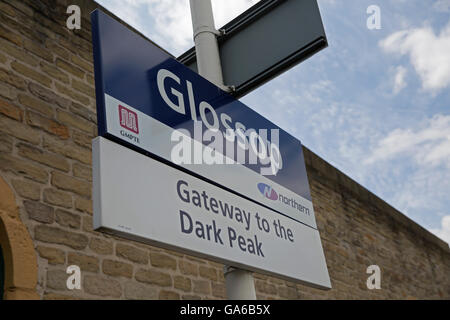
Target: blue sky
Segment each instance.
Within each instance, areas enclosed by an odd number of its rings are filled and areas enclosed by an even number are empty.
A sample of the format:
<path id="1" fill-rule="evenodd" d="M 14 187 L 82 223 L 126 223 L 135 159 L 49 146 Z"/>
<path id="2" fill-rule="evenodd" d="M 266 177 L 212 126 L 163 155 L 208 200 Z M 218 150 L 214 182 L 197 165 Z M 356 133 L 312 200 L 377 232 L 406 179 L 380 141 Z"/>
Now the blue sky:
<path id="1" fill-rule="evenodd" d="M 301 140 L 304 145 L 415 221 L 450 243 L 450 0 L 318 0 L 329 44 L 327 48 L 241 99 L 246 104 Z M 176 56 L 193 46 L 189 4 L 189 0 L 99 0 L 98 2 Z M 254 0 L 213 0 L 216 27 L 220 27 L 258 1 Z M 366 22 L 369 16 L 366 11 L 371 4 L 379 6 L 381 14 L 381 30 L 368 30 Z"/>

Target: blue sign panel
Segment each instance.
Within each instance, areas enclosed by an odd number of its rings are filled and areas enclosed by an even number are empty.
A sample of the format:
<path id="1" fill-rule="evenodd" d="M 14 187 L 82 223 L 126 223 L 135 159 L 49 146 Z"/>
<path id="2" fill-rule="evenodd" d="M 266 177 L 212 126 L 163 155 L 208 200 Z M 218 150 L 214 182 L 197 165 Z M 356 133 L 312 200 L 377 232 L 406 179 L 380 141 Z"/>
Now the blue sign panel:
<path id="1" fill-rule="evenodd" d="M 97 10 L 92 13 L 92 26 L 98 123 L 99 134 L 199 177 L 313 228 L 316 226 L 304 160 L 300 141 L 176 60 L 152 42 L 134 32 L 101 11 Z"/>

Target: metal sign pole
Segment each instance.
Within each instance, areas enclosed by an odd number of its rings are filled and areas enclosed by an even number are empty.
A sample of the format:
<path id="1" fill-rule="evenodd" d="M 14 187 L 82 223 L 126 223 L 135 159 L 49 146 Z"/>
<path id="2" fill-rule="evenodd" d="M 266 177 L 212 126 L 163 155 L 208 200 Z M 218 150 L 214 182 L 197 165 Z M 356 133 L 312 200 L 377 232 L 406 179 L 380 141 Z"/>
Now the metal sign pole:
<path id="1" fill-rule="evenodd" d="M 227 92 L 228 88 L 224 85 L 218 45 L 216 36 L 220 34 L 215 28 L 214 23 L 211 0 L 190 0 L 190 4 L 193 28 L 194 40 L 199 74 Z M 251 272 L 228 266 L 224 266 L 224 270 L 228 299 L 235 300 L 256 300 L 256 295 L 253 276 Z"/>
<path id="2" fill-rule="evenodd" d="M 190 0 L 191 15 L 192 19 L 194 40 L 196 53 L 198 57 L 198 73 L 205 78 L 219 87 L 227 91 L 227 89 L 224 85 L 219 51 L 216 36 L 221 34 L 215 29 L 212 9 L 211 0 Z"/>

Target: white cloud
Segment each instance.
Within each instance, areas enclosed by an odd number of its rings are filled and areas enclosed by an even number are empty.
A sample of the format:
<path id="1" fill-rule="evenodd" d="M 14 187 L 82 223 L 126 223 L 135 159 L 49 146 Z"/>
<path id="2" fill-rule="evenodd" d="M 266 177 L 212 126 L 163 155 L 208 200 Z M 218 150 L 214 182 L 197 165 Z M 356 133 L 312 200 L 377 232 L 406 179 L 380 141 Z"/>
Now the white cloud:
<path id="1" fill-rule="evenodd" d="M 447 210 L 448 192 L 450 189 L 450 171 L 440 168 L 421 166 L 415 167 L 409 171 L 411 164 L 406 158 L 399 161 L 384 163 L 384 166 L 377 167 L 388 171 L 385 175 L 394 175 L 396 170 L 402 170 L 401 165 L 407 167 L 394 179 L 395 183 L 388 186 L 389 190 L 386 194 L 392 193 L 389 196 L 394 204 L 398 208 L 405 214 L 413 218 L 418 218 L 427 226 L 436 226 L 437 212 L 441 212 Z M 396 164 L 396 168 L 390 169 L 393 164 Z"/>
<path id="2" fill-rule="evenodd" d="M 405 78 L 407 71 L 407 69 L 402 66 L 398 66 L 395 70 L 394 82 L 394 86 L 393 90 L 394 94 L 398 94 L 400 91 L 406 87 L 406 83 Z"/>
<path id="3" fill-rule="evenodd" d="M 436 235 L 438 237 L 450 244 L 450 215 L 446 215 L 448 216 L 444 216 L 441 221 L 441 225 L 440 229 L 430 229 L 430 231 Z"/>
<path id="4" fill-rule="evenodd" d="M 450 12 L 450 0 L 437 0 L 433 5 L 433 9 L 434 9 L 441 12 Z"/>
<path id="5" fill-rule="evenodd" d="M 183 52 L 193 45 L 192 38 L 192 28 L 189 7 L 189 0 L 95 0 L 114 14 L 164 48 L 176 55 Z"/>
<path id="6" fill-rule="evenodd" d="M 155 30 L 155 42 L 160 43 L 167 43 L 169 48 L 173 50 L 175 54 L 177 54 L 184 51 L 193 45 L 192 34 L 193 33 L 190 13 L 189 2 L 188 0 L 166 0 L 162 1 L 158 0 L 149 0 L 150 4 L 147 8 L 147 13 L 153 18 Z"/>
<path id="7" fill-rule="evenodd" d="M 384 160 L 396 157 L 402 155 L 412 156 L 419 165 L 424 165 L 437 166 L 442 164 L 450 168 L 450 115 L 436 115 L 431 119 L 427 120 L 424 125 L 416 131 L 409 129 L 397 129 L 392 131 L 384 138 L 380 140 L 377 146 L 369 157 L 364 162 L 368 164 L 373 163 L 379 160 Z"/>
<path id="8" fill-rule="evenodd" d="M 218 0 L 213 0 L 212 3 L 213 9 L 216 28 L 220 28 L 246 10 L 261 0 L 234 0 L 230 1 Z"/>
<path id="9" fill-rule="evenodd" d="M 396 129 L 379 138 L 362 162 L 365 166 L 366 176 L 379 195 L 409 217 L 428 227 L 436 228 L 436 212 L 446 211 L 448 207 L 448 196 L 450 188 L 450 115 L 439 114 L 421 122 L 417 127 L 404 129 Z"/>
<path id="10" fill-rule="evenodd" d="M 323 4 L 322 3 L 326 5 L 334 5 L 336 4 L 336 0 L 319 0 L 319 4 Z"/>
<path id="11" fill-rule="evenodd" d="M 193 33 L 190 8 L 189 0 L 131 0 L 134 1 L 145 1 L 149 3 L 147 13 L 153 18 L 156 33 L 154 39 L 158 43 L 167 43 L 167 47 L 171 49 L 176 55 L 180 54 L 194 45 L 193 42 Z M 235 17 L 260 0 L 235 0 L 231 1 L 213 0 L 212 3 L 214 17 L 216 28 L 220 28 Z"/>
<path id="12" fill-rule="evenodd" d="M 427 27 L 405 30 L 393 33 L 385 39 L 380 42 L 380 45 L 386 52 L 397 53 L 401 55 L 409 55 L 411 62 L 422 81 L 423 90 L 424 89 L 435 93 L 450 85 L 450 22 L 446 27 L 441 30 L 440 34 L 436 36 L 432 28 Z"/>
<path id="13" fill-rule="evenodd" d="M 142 33 L 176 56 L 184 52 L 194 45 L 189 0 L 96 0 L 102 5 Z M 259 1 L 260 0 L 234 0 L 232 1 L 212 0 L 215 22 L 217 28 L 221 27 L 235 17 Z"/>
<path id="14" fill-rule="evenodd" d="M 145 34 L 145 25 L 143 20 L 140 14 L 139 7 L 147 4 L 148 0 L 129 0 L 124 3 L 126 1 L 120 0 L 95 0 L 100 4 L 124 21 L 139 31 Z"/>

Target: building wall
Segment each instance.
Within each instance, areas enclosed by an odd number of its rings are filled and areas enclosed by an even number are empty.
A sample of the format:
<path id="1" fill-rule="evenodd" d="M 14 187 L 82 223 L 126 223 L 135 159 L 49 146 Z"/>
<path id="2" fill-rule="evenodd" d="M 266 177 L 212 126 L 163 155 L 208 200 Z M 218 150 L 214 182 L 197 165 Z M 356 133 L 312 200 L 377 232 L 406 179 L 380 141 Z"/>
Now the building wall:
<path id="1" fill-rule="evenodd" d="M 37 266 L 37 295 L 43 299 L 73 298 L 92 299 L 221 299 L 226 297 L 222 265 L 92 231 L 92 194 L 91 141 L 96 135 L 96 119 L 93 64 L 89 14 L 97 5 L 91 1 L 75 0 L 0 0 L 0 176 L 13 192 L 22 221 L 32 240 Z M 305 157 L 318 226 L 320 231 L 333 288 L 327 292 L 255 273 L 255 282 L 258 298 L 266 299 L 372 299 L 391 298 L 450 299 L 450 253 L 448 245 L 419 226 L 305 148 Z M 79 32 L 66 29 L 66 9 L 68 4 L 77 4 L 81 7 L 83 18 Z M 82 290 L 68 290 L 66 286 L 66 267 L 75 264 L 81 267 L 82 273 Z M 366 268 L 374 263 L 381 268 L 381 290 L 368 290 Z"/>

